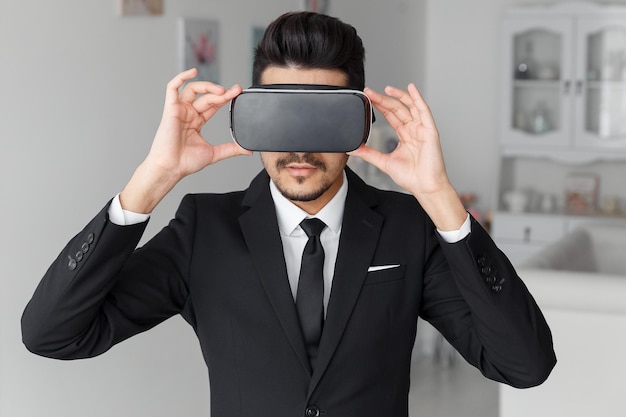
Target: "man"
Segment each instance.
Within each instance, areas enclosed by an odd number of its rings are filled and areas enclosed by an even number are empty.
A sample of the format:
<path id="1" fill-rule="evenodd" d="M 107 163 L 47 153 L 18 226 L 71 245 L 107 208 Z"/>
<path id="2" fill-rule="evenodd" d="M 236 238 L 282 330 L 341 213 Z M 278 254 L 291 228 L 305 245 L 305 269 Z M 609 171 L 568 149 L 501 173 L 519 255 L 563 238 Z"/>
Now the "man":
<path id="1" fill-rule="evenodd" d="M 237 84 L 229 89 L 207 82 L 186 82 L 195 76 L 196 70 L 182 72 L 168 84 L 162 120 L 150 151 L 121 193 L 70 241 L 43 278 L 23 315 L 23 338 L 28 349 L 41 355 L 65 359 L 96 356 L 128 337 L 151 328 L 175 314 L 181 314 L 197 333 L 211 380 L 211 416 L 407 416 L 410 362 L 418 315 L 431 322 L 467 360 L 488 377 L 521 388 L 543 383 L 555 364 L 550 331 L 538 307 L 508 261 L 477 222 L 468 215 L 446 175 L 438 133 L 429 109 L 412 83 L 406 91 L 388 86 L 383 94 L 364 87 L 364 48 L 354 28 L 336 19 L 313 13 L 289 13 L 272 22 L 255 53 L 254 84 L 322 84 L 362 89 L 398 134 L 399 144 L 391 154 L 383 154 L 364 145 L 350 154 L 375 165 L 411 194 L 380 191 L 366 185 L 346 167 L 347 154 L 261 152 L 264 169 L 244 192 L 185 196 L 174 220 L 143 247 L 136 250 L 149 214 L 180 179 L 226 158 L 250 153 L 234 143 L 211 145 L 200 136 L 200 128 L 221 108 L 243 91 Z M 308 238 L 300 221 L 311 216 L 322 220 L 323 289 L 302 290 L 304 278 L 299 275 Z M 305 324 L 303 307 L 317 290 L 322 299 L 318 325 Z"/>

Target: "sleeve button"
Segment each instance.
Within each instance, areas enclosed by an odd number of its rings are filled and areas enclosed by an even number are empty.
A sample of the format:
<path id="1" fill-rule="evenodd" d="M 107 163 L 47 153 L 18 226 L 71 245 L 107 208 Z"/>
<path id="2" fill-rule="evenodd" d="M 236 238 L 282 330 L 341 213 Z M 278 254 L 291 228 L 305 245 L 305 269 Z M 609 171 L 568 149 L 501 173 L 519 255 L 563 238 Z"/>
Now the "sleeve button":
<path id="1" fill-rule="evenodd" d="M 305 411 L 305 417 L 319 417 L 321 413 L 320 414 L 320 410 L 317 406 L 311 405 L 313 406 L 308 406 Z"/>
<path id="2" fill-rule="evenodd" d="M 75 259 L 69 256 L 68 257 L 68 263 L 67 265 L 69 269 L 70 270 L 72 271 L 76 269 L 77 265 L 77 263 Z"/>

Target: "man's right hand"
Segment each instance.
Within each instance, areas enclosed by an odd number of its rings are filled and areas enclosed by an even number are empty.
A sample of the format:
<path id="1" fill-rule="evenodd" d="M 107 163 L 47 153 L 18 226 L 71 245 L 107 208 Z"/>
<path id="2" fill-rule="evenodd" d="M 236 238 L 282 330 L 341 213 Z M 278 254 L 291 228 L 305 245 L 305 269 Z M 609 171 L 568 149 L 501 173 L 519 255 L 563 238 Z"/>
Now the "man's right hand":
<path id="1" fill-rule="evenodd" d="M 235 85 L 228 89 L 213 83 L 200 81 L 190 82 L 179 92 L 184 83 L 198 75 L 196 69 L 190 69 L 179 74 L 168 83 L 166 93 L 163 115 L 149 153 L 143 163 L 138 167 L 133 176 L 120 195 L 120 201 L 123 209 L 139 213 L 150 213 L 162 199 L 181 179 L 223 159 L 239 155 L 250 155 L 251 153 L 233 142 L 216 145 L 212 145 L 202 137 L 201 130 L 205 123 L 221 108 L 242 92 L 240 85 Z"/>

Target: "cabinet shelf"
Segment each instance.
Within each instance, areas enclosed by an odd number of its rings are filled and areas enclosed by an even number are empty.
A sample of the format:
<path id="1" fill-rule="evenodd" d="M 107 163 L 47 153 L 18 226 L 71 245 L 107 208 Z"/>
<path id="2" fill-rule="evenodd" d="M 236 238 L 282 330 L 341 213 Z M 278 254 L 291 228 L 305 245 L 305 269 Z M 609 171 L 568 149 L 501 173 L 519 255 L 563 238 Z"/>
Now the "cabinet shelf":
<path id="1" fill-rule="evenodd" d="M 561 163 L 575 166 L 588 164 L 599 161 L 622 161 L 625 159 L 624 152 L 619 144 L 609 147 L 610 143 L 603 149 L 597 149 L 591 150 L 582 148 L 580 149 L 565 149 L 561 147 L 546 145 L 544 147 L 513 144 L 504 145 L 501 152 L 503 157 L 526 157 L 549 160 Z M 537 140 L 541 140 L 541 135 L 533 135 Z"/>
<path id="2" fill-rule="evenodd" d="M 626 212 L 608 213 L 600 210 L 596 210 L 588 212 L 581 212 L 562 210 L 548 211 L 532 210 L 521 212 L 514 212 L 504 209 L 500 211 L 503 214 L 515 216 L 543 217 L 548 218 L 563 218 L 561 217 L 573 218 L 581 220 L 588 219 L 622 220 L 626 221 Z"/>
<path id="3" fill-rule="evenodd" d="M 516 79 L 513 82 L 513 86 L 516 88 L 538 88 L 542 89 L 549 88 L 560 88 L 561 82 L 560 80 L 542 80 L 528 79 L 524 80 Z"/>
<path id="4" fill-rule="evenodd" d="M 626 81 L 602 80 L 604 81 L 588 81 L 586 86 L 590 89 L 611 89 L 609 90 L 618 89 L 626 89 Z"/>
<path id="5" fill-rule="evenodd" d="M 565 83 L 560 80 L 546 80 L 524 79 L 526 80 L 514 79 L 512 85 L 514 88 L 531 89 L 559 89 Z M 590 89 L 600 89 L 598 90 L 607 89 L 626 89 L 626 81 L 622 80 L 592 80 L 586 82 L 586 87 Z"/>

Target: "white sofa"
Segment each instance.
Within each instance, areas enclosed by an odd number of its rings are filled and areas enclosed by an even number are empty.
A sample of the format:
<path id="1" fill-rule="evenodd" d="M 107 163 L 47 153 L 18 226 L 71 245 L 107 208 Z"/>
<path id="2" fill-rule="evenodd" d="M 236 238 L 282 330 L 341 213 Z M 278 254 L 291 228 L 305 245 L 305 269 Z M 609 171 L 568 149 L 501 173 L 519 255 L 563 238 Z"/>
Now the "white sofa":
<path id="1" fill-rule="evenodd" d="M 626 396 L 626 228 L 589 225 L 576 230 L 534 256 L 518 267 L 518 272 L 541 307 L 552 330 L 558 362 L 552 374 L 542 386 L 524 390 L 518 390 L 502 385 L 500 389 L 500 417 L 555 417 L 626 416 L 624 404 Z"/>

